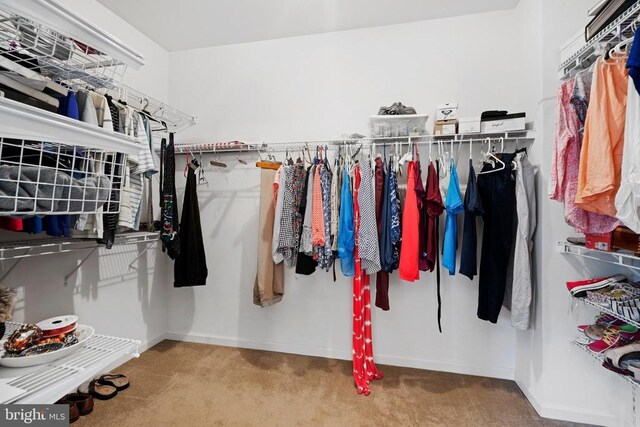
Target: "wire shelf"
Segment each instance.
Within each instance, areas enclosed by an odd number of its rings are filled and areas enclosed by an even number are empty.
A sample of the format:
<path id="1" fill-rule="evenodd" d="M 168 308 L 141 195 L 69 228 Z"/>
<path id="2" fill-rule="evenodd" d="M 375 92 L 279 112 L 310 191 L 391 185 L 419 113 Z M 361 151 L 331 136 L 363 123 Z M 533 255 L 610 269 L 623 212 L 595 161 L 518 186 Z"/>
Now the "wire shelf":
<path id="1" fill-rule="evenodd" d="M 0 368 L 0 387 L 4 392 L 0 397 L 0 404 L 17 403 L 53 403 L 65 394 L 99 373 L 107 371 L 134 357 L 138 357 L 138 347 L 141 342 L 137 340 L 100 335 L 93 335 L 73 354 L 48 364 L 26 368 Z M 22 325 L 18 323 L 7 322 L 7 335 Z"/>
<path id="2" fill-rule="evenodd" d="M 421 135 L 397 137 L 372 137 L 317 140 L 271 143 L 262 142 L 254 143 L 237 141 L 210 143 L 179 144 L 174 147 L 175 153 L 234 153 L 263 151 L 264 152 L 273 152 L 289 150 L 298 150 L 307 146 L 327 145 L 331 148 L 348 145 L 360 145 L 366 146 L 390 144 L 406 145 L 410 144 L 425 145 L 441 142 L 448 143 L 482 143 L 488 140 L 493 143 L 506 142 L 530 142 L 535 140 L 535 131 L 531 130 L 513 131 L 497 133 L 441 135 Z"/>
<path id="3" fill-rule="evenodd" d="M 125 170 L 126 155 L 115 153 L 107 153 L 101 150 L 56 143 L 22 140 L 0 137 L 0 215 L 70 214 L 93 213 L 104 207 L 105 212 L 119 212 L 121 195 L 120 189 Z"/>
<path id="4" fill-rule="evenodd" d="M 557 246 L 558 250 L 562 253 L 568 254 L 621 266 L 635 270 L 640 270 L 640 258 L 631 253 L 619 252 L 610 252 L 594 249 L 589 249 L 584 246 L 562 241 L 558 241 Z"/>
<path id="5" fill-rule="evenodd" d="M 588 299 L 589 298 L 583 297 L 585 298 L 574 298 L 577 300 L 582 302 L 586 305 L 593 307 L 600 311 L 608 314 L 627 323 L 635 326 L 640 329 L 640 322 L 633 320 L 622 315 L 616 312 L 609 307 L 601 305 Z"/>
<path id="6" fill-rule="evenodd" d="M 604 362 L 604 355 L 601 353 L 595 353 L 589 350 L 586 345 L 575 338 L 570 339 L 570 341 L 574 345 L 590 355 L 593 359 L 597 361 L 601 364 Z M 640 383 L 636 382 L 632 376 L 628 376 L 616 373 L 610 371 L 623 379 L 628 382 L 636 389 L 640 387 Z"/>
<path id="7" fill-rule="evenodd" d="M 127 69 L 127 65 L 116 59 L 91 47 L 63 35 L 46 26 L 13 13 L 0 7 L 0 47 L 3 51 L 2 56 L 30 70 L 43 75 L 55 81 L 63 81 L 67 83 L 79 83 L 98 88 L 111 88 L 121 81 Z"/>
<path id="8" fill-rule="evenodd" d="M 39 239 L 6 242 L 0 243 L 0 262 L 4 261 L 11 260 L 64 253 L 75 252 L 100 247 L 94 239 L 49 238 Z M 159 232 L 133 232 L 117 235 L 115 240 L 114 245 L 127 245 L 143 243 L 150 244 L 158 241 L 159 237 Z"/>
<path id="9" fill-rule="evenodd" d="M 598 51 L 598 47 L 602 46 L 610 48 L 612 44 L 618 41 L 620 37 L 633 37 L 634 33 L 634 24 L 640 12 L 640 1 L 637 1 L 617 18 L 598 33 L 585 45 L 561 64 L 558 70 L 560 79 L 567 79 L 576 71 L 590 65 L 592 56 Z"/>

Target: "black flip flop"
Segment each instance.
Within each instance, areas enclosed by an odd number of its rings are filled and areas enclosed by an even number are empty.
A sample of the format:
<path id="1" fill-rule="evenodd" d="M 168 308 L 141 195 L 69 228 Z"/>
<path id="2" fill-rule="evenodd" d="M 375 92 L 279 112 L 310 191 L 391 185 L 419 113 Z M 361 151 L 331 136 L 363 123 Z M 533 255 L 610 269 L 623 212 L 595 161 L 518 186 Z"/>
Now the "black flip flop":
<path id="1" fill-rule="evenodd" d="M 94 379 L 89 382 L 81 385 L 78 389 L 78 393 L 85 394 L 89 394 L 95 398 L 102 400 L 109 400 L 117 395 L 118 391 L 114 386 L 107 384 L 103 384 L 99 382 L 99 379 Z"/>
<path id="2" fill-rule="evenodd" d="M 122 374 L 106 374 L 99 377 L 98 379 L 98 383 L 108 385 L 114 387 L 119 391 L 125 390 L 130 386 L 130 382 L 126 376 Z"/>

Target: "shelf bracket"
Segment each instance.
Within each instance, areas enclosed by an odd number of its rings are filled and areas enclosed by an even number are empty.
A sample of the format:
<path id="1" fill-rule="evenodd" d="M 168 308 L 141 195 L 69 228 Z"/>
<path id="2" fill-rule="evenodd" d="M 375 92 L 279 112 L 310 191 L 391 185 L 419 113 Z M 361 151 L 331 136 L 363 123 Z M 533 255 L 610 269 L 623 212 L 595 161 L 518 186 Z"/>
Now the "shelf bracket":
<path id="1" fill-rule="evenodd" d="M 68 283 L 70 278 L 75 272 L 79 270 L 82 265 L 91 257 L 93 253 L 99 249 L 99 246 L 96 246 L 90 251 L 88 255 L 83 258 L 80 263 L 65 276 L 64 281 L 64 287 L 68 286 Z"/>
<path id="2" fill-rule="evenodd" d="M 130 269 L 137 270 L 137 269 L 134 265 L 139 259 L 147 253 L 147 251 L 158 241 L 153 241 L 151 244 L 147 245 L 137 257 L 130 263 L 128 268 Z"/>
<path id="3" fill-rule="evenodd" d="M 28 254 L 31 252 L 32 248 L 27 248 L 22 256 L 15 261 L 10 268 L 3 272 L 1 276 L 0 277 L 0 283 L 14 270 L 23 258 L 21 258 Z"/>

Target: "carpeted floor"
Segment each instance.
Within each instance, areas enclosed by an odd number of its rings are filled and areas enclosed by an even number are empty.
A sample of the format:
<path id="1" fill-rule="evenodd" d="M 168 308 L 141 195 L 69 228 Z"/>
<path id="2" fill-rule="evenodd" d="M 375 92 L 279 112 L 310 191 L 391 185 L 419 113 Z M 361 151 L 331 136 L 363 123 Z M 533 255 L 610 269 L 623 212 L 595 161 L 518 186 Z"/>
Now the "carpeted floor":
<path id="1" fill-rule="evenodd" d="M 326 425 L 331 426 L 426 426 L 567 426 L 572 424 L 540 419 L 514 382 L 509 381 L 396 367 L 381 366 L 386 378 L 373 383 L 369 397 L 358 396 L 353 386 L 350 362 L 269 352 L 168 341 L 164 341 L 117 370 L 130 378 L 132 386 L 109 401 L 96 401 L 93 413 L 80 419 L 74 426 L 191 426 L 233 425 L 244 426 Z"/>

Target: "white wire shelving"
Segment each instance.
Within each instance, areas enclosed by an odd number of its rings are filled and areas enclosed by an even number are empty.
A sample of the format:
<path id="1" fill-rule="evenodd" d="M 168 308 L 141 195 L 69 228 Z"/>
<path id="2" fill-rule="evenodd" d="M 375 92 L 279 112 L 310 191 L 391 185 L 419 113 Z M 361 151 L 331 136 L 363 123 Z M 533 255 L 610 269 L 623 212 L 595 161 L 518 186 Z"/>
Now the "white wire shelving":
<path id="1" fill-rule="evenodd" d="M 3 51 L 0 61 L 0 67 L 12 70 L 12 74 L 0 73 L 0 82 L 5 83 L 11 79 L 24 83 L 26 78 L 28 85 L 46 84 L 47 89 L 54 88 L 58 95 L 63 91 L 62 95 L 66 95 L 66 87 L 86 87 L 118 94 L 120 99 L 131 105 L 145 110 L 154 119 L 166 123 L 168 132 L 176 132 L 196 123 L 194 118 L 154 98 L 126 86 L 122 81 L 129 65 L 138 68 L 145 63 L 142 55 L 62 4 L 56 0 L 0 0 L 0 47 Z M 34 90 L 28 92 L 40 100 L 56 106 L 57 100 L 48 94 Z"/>
<path id="2" fill-rule="evenodd" d="M 640 322 L 628 318 L 613 311 L 610 307 L 602 305 L 592 301 L 585 297 L 586 298 L 574 298 L 574 299 L 582 302 L 586 305 L 590 306 L 600 311 L 608 314 L 627 323 L 635 326 L 640 329 Z"/>
<path id="3" fill-rule="evenodd" d="M 633 37 L 635 30 L 635 22 L 640 12 L 640 0 L 633 4 L 617 18 L 594 36 L 580 49 L 561 64 L 558 69 L 559 78 L 564 80 L 570 77 L 578 70 L 588 67 L 592 62 L 593 56 L 607 48 L 611 48 L 613 44 L 620 40 L 621 37 Z"/>
<path id="4" fill-rule="evenodd" d="M 506 143 L 527 143 L 535 140 L 535 130 L 523 130 L 494 133 L 485 133 L 442 135 L 416 135 L 392 137 L 380 137 L 344 138 L 320 140 L 273 142 L 244 142 L 238 141 L 211 143 L 196 143 L 180 144 L 175 146 L 175 153 L 223 153 L 261 152 L 278 152 L 288 150 L 296 150 L 306 147 L 312 147 L 326 145 L 332 148 L 349 145 L 375 146 L 380 147 L 385 144 L 390 147 L 396 144 L 405 146 L 410 144 L 425 145 L 443 143 L 466 143 L 479 144 L 489 142 L 496 145 L 502 141 Z"/>
<path id="5" fill-rule="evenodd" d="M 595 353 L 591 351 L 587 348 L 586 344 L 582 343 L 579 339 L 573 338 L 569 340 L 574 345 L 590 355 L 592 358 L 601 364 L 604 362 L 604 355 L 601 353 Z M 631 384 L 633 387 L 635 393 L 640 387 L 640 383 L 636 382 L 633 377 L 612 372 Z"/>
<path id="6" fill-rule="evenodd" d="M 556 243 L 558 251 L 562 253 L 599 261 L 628 268 L 634 270 L 640 271 L 640 257 L 636 256 L 632 253 L 628 252 L 611 252 L 587 248 L 584 246 L 564 241 L 560 241 Z"/>
<path id="7" fill-rule="evenodd" d="M 21 404 L 51 404 L 86 381 L 103 372 L 108 372 L 112 369 L 131 359 L 139 356 L 139 346 L 141 342 L 137 340 L 100 335 L 93 335 L 73 354 L 48 364 L 25 368 L 12 368 L 0 367 L 0 404 L 16 403 Z M 21 324 L 8 322 L 6 336 Z"/>
<path id="8" fill-rule="evenodd" d="M 0 243 L 0 264 L 4 265 L 5 261 L 14 260 L 16 261 L 0 275 L 0 282 L 12 272 L 21 260 L 26 258 L 84 251 L 89 251 L 75 267 L 65 276 L 64 281 L 65 286 L 68 285 L 70 277 L 87 261 L 95 251 L 104 246 L 99 244 L 93 239 L 45 238 L 47 239 L 38 239 Z M 145 247 L 129 265 L 129 269 L 135 269 L 134 265 L 152 246 L 159 241 L 159 232 L 131 232 L 117 235 L 115 240 L 114 245 L 124 245 L 145 244 Z"/>

